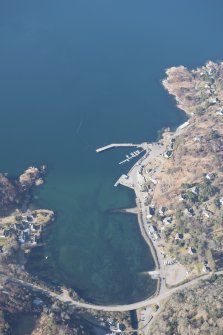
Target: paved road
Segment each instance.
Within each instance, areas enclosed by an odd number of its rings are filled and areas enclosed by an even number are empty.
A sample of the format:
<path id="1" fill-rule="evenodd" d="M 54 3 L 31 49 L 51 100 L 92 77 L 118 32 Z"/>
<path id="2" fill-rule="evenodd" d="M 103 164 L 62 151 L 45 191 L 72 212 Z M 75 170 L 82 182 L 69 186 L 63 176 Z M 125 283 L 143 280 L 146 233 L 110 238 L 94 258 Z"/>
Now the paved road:
<path id="1" fill-rule="evenodd" d="M 65 294 L 63 294 L 59 296 L 57 296 L 58 299 L 65 302 L 69 302 L 74 305 L 80 307 L 90 309 L 105 311 L 119 311 L 121 312 L 133 310 L 140 308 L 145 307 L 150 304 L 155 304 L 160 303 L 160 301 L 169 297 L 174 293 L 189 287 L 197 283 L 201 280 L 203 280 L 207 279 L 211 277 L 212 273 L 208 273 L 210 274 L 205 275 L 202 277 L 196 278 L 187 283 L 181 285 L 181 286 L 171 289 L 170 289 L 164 293 L 152 298 L 149 298 L 139 302 L 127 305 L 107 306 L 101 306 L 78 302 L 73 301 L 70 297 Z M 216 274 L 223 274 L 223 271 L 218 271 L 220 272 L 216 272 Z"/>
<path id="2" fill-rule="evenodd" d="M 142 192 L 141 189 L 142 185 L 144 185 L 146 181 L 144 175 L 138 173 L 140 167 L 135 164 L 128 174 L 133 183 L 134 189 L 136 196 L 136 202 L 140 212 L 139 213 L 138 218 L 140 230 L 143 237 L 150 249 L 156 264 L 156 270 L 158 270 L 160 274 L 160 278 L 157 291 L 158 294 L 162 294 L 166 292 L 166 286 L 164 278 L 165 276 L 165 270 L 162 257 L 161 252 L 159 247 L 157 247 L 157 242 L 153 242 L 148 233 L 146 228 L 147 224 L 147 212 L 148 206 L 145 205 L 145 200 L 144 198 L 145 192 Z M 142 159 L 141 165 L 146 165 L 151 162 L 156 158 L 161 156 L 165 152 L 166 148 L 165 146 L 161 146 L 157 143 L 151 143 L 150 146 L 150 150 L 149 155 Z"/>
<path id="3" fill-rule="evenodd" d="M 142 234 L 147 244 L 151 247 L 151 242 L 155 250 L 152 247 L 151 250 L 154 254 L 154 257 L 156 261 L 157 268 L 159 269 L 161 278 L 160 286 L 156 296 L 148 298 L 142 301 L 127 305 L 117 305 L 103 306 L 86 303 L 73 300 L 69 295 L 67 290 L 64 290 L 62 294 L 58 294 L 54 292 L 36 285 L 28 283 L 24 281 L 13 278 L 7 278 L 17 282 L 25 286 L 38 290 L 47 294 L 53 298 L 55 298 L 61 301 L 80 308 L 96 310 L 101 311 L 118 311 L 120 312 L 129 311 L 145 307 L 151 304 L 159 304 L 162 300 L 167 298 L 173 294 L 173 293 L 196 284 L 198 281 L 207 279 L 213 274 L 211 273 L 207 274 L 203 276 L 192 280 L 175 288 L 167 289 L 165 284 L 165 280 L 163 280 L 164 274 L 164 270 L 162 258 L 160 252 L 155 243 L 153 244 L 144 228 L 146 224 L 146 208 L 144 204 L 143 197 L 139 184 L 141 184 L 139 178 L 143 178 L 143 176 L 138 174 L 136 170 L 140 167 L 136 165 L 130 170 L 130 178 L 134 185 L 135 191 L 137 198 L 137 203 L 139 210 L 139 223 Z M 154 144 L 154 146 L 146 160 L 152 159 L 157 156 L 162 155 L 164 148 Z M 215 273 L 218 274 L 223 274 L 223 270 Z"/>
<path id="4" fill-rule="evenodd" d="M 189 287 L 197 283 L 201 280 L 209 279 L 213 273 L 209 273 L 201 277 L 196 278 L 186 283 L 174 288 L 168 290 L 164 293 L 152 298 L 148 298 L 142 301 L 131 304 L 125 305 L 117 305 L 103 306 L 87 303 L 76 301 L 71 298 L 65 289 L 62 294 L 58 294 L 52 291 L 43 288 L 37 285 L 32 284 L 25 281 L 21 280 L 11 277 L 5 276 L 5 279 L 13 281 L 18 283 L 22 285 L 44 293 L 53 298 L 55 298 L 65 303 L 69 303 L 70 305 L 85 309 L 89 309 L 101 311 L 115 312 L 122 312 L 129 311 L 145 307 L 151 304 L 157 304 L 164 299 L 168 298 L 174 293 Z M 223 274 L 223 271 L 219 271 L 214 274 L 220 275 Z"/>
<path id="5" fill-rule="evenodd" d="M 161 276 L 161 286 L 159 290 L 157 295 L 135 303 L 126 305 L 114 305 L 102 306 L 93 304 L 76 301 L 72 299 L 69 295 L 67 290 L 63 290 L 62 294 L 58 294 L 48 289 L 45 289 L 37 285 L 31 284 L 25 281 L 10 277 L 5 276 L 6 279 L 14 281 L 22 285 L 44 293 L 53 298 L 55 298 L 65 303 L 69 303 L 70 305 L 85 309 L 89 309 L 101 311 L 107 311 L 114 312 L 112 311 L 122 312 L 134 310 L 145 307 L 151 304 L 159 304 L 163 300 L 169 297 L 174 293 L 189 287 L 195 284 L 201 280 L 209 279 L 213 273 L 209 273 L 201 277 L 196 278 L 175 288 L 167 289 L 164 280 L 162 280 L 164 273 L 163 264 L 160 253 L 158 248 L 154 245 L 157 254 L 156 260 Z M 146 220 L 146 209 L 142 200 L 142 195 L 140 189 L 136 187 L 135 190 L 140 211 L 139 216 L 140 229 L 145 240 L 151 246 L 151 240 L 147 235 L 145 231 L 144 227 Z M 154 151 L 152 152 L 154 156 L 160 155 L 164 149 L 160 147 L 156 147 Z M 138 180 L 133 180 L 137 177 L 137 173 L 132 173 L 132 179 L 134 186 L 138 184 Z M 215 273 L 218 274 L 223 274 L 223 270 Z M 132 170 L 136 168 L 135 165 Z"/>

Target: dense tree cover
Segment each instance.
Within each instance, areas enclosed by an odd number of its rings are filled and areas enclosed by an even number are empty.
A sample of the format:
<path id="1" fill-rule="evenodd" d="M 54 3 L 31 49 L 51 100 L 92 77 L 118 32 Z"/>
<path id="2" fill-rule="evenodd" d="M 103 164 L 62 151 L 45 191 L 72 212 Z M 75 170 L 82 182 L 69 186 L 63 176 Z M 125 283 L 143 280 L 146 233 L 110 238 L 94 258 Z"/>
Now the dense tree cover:
<path id="1" fill-rule="evenodd" d="M 54 334 L 63 335 L 93 335 L 92 325 L 91 327 L 86 321 L 80 312 L 69 307 L 69 306 L 58 301 L 54 302 L 43 294 L 38 293 L 38 297 L 35 293 L 24 287 L 8 282 L 4 285 L 4 289 L 0 291 L 0 335 L 10 335 L 13 325 L 19 322 L 21 314 L 32 314 L 36 319 L 36 323 L 33 327 L 32 335 L 56 335 Z M 35 298 L 39 298 L 42 300 L 42 304 L 38 305 L 34 304 Z"/>
<path id="2" fill-rule="evenodd" d="M 166 304 L 154 323 L 153 323 L 150 331 L 148 335 L 223 335 L 223 292 L 222 288 L 223 282 L 223 276 L 213 276 L 210 280 L 202 282 L 192 288 L 175 293 Z"/>

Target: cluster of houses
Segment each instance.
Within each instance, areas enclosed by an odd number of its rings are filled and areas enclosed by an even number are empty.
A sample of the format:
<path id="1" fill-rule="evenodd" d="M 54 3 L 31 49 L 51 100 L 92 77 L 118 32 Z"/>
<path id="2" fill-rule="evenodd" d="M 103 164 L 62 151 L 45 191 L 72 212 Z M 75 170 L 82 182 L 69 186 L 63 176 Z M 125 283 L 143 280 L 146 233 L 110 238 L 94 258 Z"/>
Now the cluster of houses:
<path id="1" fill-rule="evenodd" d="M 23 215 L 22 218 L 21 223 L 18 223 L 14 224 L 14 226 L 15 232 L 19 242 L 22 244 L 31 244 L 35 245 L 39 241 L 41 232 L 41 225 L 35 223 L 35 218 L 31 215 Z"/>
<path id="2" fill-rule="evenodd" d="M 161 231 L 161 232 L 166 228 L 164 227 L 170 225 L 173 221 L 173 217 L 171 216 L 166 216 L 165 214 L 167 210 L 165 207 L 161 207 L 158 212 L 159 217 L 160 216 L 162 224 Z M 156 226 L 153 225 L 148 222 L 148 232 L 152 238 L 154 240 L 158 240 L 160 239 L 160 235 Z M 147 210 L 147 218 L 148 220 L 152 218 L 155 214 L 156 210 L 154 206 L 149 206 Z"/>
<path id="3" fill-rule="evenodd" d="M 206 97 L 209 104 L 212 105 L 216 105 L 220 103 L 220 101 L 217 96 L 217 93 L 215 81 L 216 74 L 218 71 L 218 65 L 212 62 L 208 62 L 205 66 L 200 69 L 191 72 L 198 73 L 199 76 L 207 81 L 204 87 L 203 93 L 204 93 Z M 219 108 L 215 114 L 223 116 L 223 109 Z M 220 104 L 219 107 L 221 107 Z"/>
<path id="4" fill-rule="evenodd" d="M 217 103 L 218 99 L 215 97 L 216 93 L 216 85 L 213 83 L 208 83 L 206 84 L 205 85 L 205 93 L 208 98 L 208 101 L 210 105 L 215 105 Z"/>
<path id="5" fill-rule="evenodd" d="M 162 231 L 166 229 L 168 225 L 174 224 L 174 218 L 171 213 L 167 208 L 163 207 L 157 208 L 151 204 L 147 208 L 146 216 L 147 220 L 147 224 L 146 229 L 149 235 L 154 242 L 161 239 L 161 235 Z M 191 187 L 185 192 L 180 194 L 179 199 L 180 201 L 184 201 L 188 199 L 191 193 L 198 197 L 199 193 L 199 184 Z M 188 236 L 184 236 L 185 234 L 178 232 L 175 236 L 175 241 L 179 241 L 176 243 L 183 243 L 184 245 L 184 240 L 189 238 Z M 196 214 L 194 209 L 191 207 L 187 207 L 184 211 L 184 215 L 188 217 L 192 217 Z M 215 213 L 210 211 L 207 207 L 202 209 L 202 213 L 204 217 L 210 219 L 211 215 Z M 205 179 L 211 182 L 216 178 L 216 174 L 211 172 L 205 175 Z M 196 248 L 192 246 L 187 247 L 188 254 L 192 256 L 197 254 Z M 204 262 L 202 269 L 203 272 L 210 272 L 211 270 L 210 265 L 209 267 L 208 262 Z M 156 215 L 159 220 L 159 230 L 156 224 L 153 224 L 153 219 Z M 219 206 L 223 206 L 223 198 L 219 198 Z M 165 260 L 165 265 L 170 265 L 174 264 L 171 260 L 168 264 Z"/>
<path id="6" fill-rule="evenodd" d="M 167 210 L 165 207 L 160 207 L 159 211 L 158 209 L 158 214 L 161 220 L 162 225 L 160 229 L 161 233 L 168 225 L 173 224 L 173 216 L 167 215 L 166 216 Z M 148 232 L 152 239 L 155 241 L 159 240 L 161 238 L 158 230 L 156 226 L 152 224 L 151 224 L 148 220 L 147 225 Z M 147 219 L 149 220 L 155 215 L 156 211 L 155 207 L 154 206 L 150 206 L 147 210 Z M 175 238 L 175 240 L 182 241 L 184 240 L 184 234 L 182 233 L 176 233 Z M 189 247 L 188 249 L 188 253 L 192 255 L 196 254 L 197 250 L 193 247 Z M 192 208 L 189 208 L 185 214 L 189 216 L 192 216 L 196 213 L 194 213 Z"/>
<path id="7" fill-rule="evenodd" d="M 158 213 L 157 213 L 161 219 L 163 225 L 161 228 L 161 232 L 167 226 L 173 223 L 173 217 L 171 216 L 166 216 L 167 210 L 165 207 L 161 207 L 158 211 Z M 153 241 L 157 241 L 161 238 L 158 231 L 157 227 L 149 222 L 147 222 L 147 226 L 148 232 Z M 148 207 L 147 212 L 147 219 L 149 220 L 156 214 L 156 210 L 155 206 L 150 206 Z M 212 271 L 207 261 L 204 261 L 202 269 L 202 271 L 206 273 Z M 176 233 L 175 238 L 175 240 L 182 241 L 184 241 L 185 237 L 183 233 Z M 197 251 L 195 247 L 190 246 L 189 248 L 188 246 L 188 252 L 190 255 L 194 255 L 198 252 Z M 172 265 L 176 263 L 176 259 L 169 259 L 171 260 L 166 260 L 164 261 L 164 265 Z M 192 209 L 188 209 L 188 215 L 194 215 Z M 166 256 L 163 251 L 162 253 L 161 251 L 162 256 L 165 258 Z M 222 202 L 223 204 L 223 200 L 222 198 Z"/>
<path id="8" fill-rule="evenodd" d="M 147 225 L 148 232 L 152 239 L 154 240 L 158 240 L 160 238 L 157 228 L 153 225 L 148 222 L 148 227 Z M 153 206 L 149 206 L 147 210 L 147 219 L 153 218 L 152 217 L 154 214 L 155 216 L 155 207 Z"/>
<path id="9" fill-rule="evenodd" d="M 182 192 L 179 196 L 179 201 L 184 201 L 188 200 L 191 196 L 192 195 L 194 197 L 198 197 L 200 192 L 199 185 L 194 185 L 194 186 L 189 188 L 184 192 Z M 216 175 L 215 173 L 208 173 L 205 175 L 205 179 L 210 182 L 211 182 L 215 179 Z"/>
<path id="10" fill-rule="evenodd" d="M 211 61 L 210 61 L 204 66 L 202 66 L 202 67 L 195 70 L 194 68 L 192 71 L 192 73 L 201 75 L 200 76 L 200 77 L 204 77 L 207 76 L 211 79 L 215 79 L 215 74 L 218 70 L 218 64 L 215 63 Z"/>
<path id="11" fill-rule="evenodd" d="M 100 326 L 105 327 L 110 329 L 111 333 L 107 333 L 106 335 L 115 335 L 119 334 L 121 335 L 125 335 L 125 332 L 120 329 L 120 323 L 115 321 L 114 319 L 110 318 L 106 319 L 108 318 L 100 317 L 96 317 L 100 323 Z"/>
<path id="12" fill-rule="evenodd" d="M 17 239 L 21 245 L 27 246 L 28 245 L 36 245 L 39 241 L 42 230 L 42 226 L 36 223 L 36 218 L 32 215 L 22 215 L 21 220 L 15 223 L 10 224 L 10 226 L 1 227 L 0 230 L 0 237 L 4 242 L 4 238 L 7 242 L 7 239 L 13 236 L 13 235 L 17 237 Z M 3 244 L 0 248 L 0 252 L 4 252 L 4 246 Z"/>

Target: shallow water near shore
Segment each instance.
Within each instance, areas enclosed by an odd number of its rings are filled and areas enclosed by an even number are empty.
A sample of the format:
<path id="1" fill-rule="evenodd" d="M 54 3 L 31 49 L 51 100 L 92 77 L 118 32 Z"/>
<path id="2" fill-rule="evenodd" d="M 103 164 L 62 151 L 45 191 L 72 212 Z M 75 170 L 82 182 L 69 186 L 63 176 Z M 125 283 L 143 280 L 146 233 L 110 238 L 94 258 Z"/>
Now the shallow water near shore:
<path id="1" fill-rule="evenodd" d="M 220 1 L 215 1 L 219 6 L 190 0 L 186 3 L 157 1 L 105 1 L 99 0 L 37 1 L 13 1 L 0 3 L 0 36 L 1 42 L 0 65 L 0 135 L 1 157 L 0 170 L 15 175 L 30 165 L 48 164 L 47 183 L 37 191 L 36 206 L 52 209 L 57 213 L 57 220 L 50 229 L 46 245 L 33 251 L 27 265 L 32 273 L 47 281 L 64 284 L 77 290 L 85 300 L 108 304 L 135 302 L 154 293 L 156 283 L 145 274 L 154 268 L 154 261 L 140 234 L 136 218 L 131 215 L 110 214 L 109 209 L 134 206 L 134 193 L 126 189 L 112 187 L 121 174 L 127 172 L 131 165 L 117 165 L 132 150 L 124 149 L 111 150 L 102 154 L 95 154 L 96 147 L 115 142 L 140 142 L 156 140 L 158 130 L 168 126 L 174 128 L 185 120 L 185 115 L 174 107 L 174 103 L 162 87 L 160 82 L 167 67 L 181 64 L 191 67 L 200 66 L 208 59 L 217 60 L 222 58 L 223 48 L 220 42 L 223 22 L 220 15 L 223 5 Z"/>

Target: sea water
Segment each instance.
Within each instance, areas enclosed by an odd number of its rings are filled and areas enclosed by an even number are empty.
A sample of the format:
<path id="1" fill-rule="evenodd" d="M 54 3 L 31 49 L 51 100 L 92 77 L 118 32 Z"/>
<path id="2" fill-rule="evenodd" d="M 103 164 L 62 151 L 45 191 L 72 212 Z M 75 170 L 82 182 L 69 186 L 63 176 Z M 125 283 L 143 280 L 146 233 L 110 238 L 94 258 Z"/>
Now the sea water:
<path id="1" fill-rule="evenodd" d="M 56 211 L 56 220 L 50 227 L 45 237 L 46 244 L 32 252 L 27 265 L 27 269 L 44 280 L 65 285 L 74 289 L 87 301 L 106 304 L 134 302 L 147 297 L 155 292 L 156 284 L 146 273 L 154 268 L 154 262 L 148 248 L 140 234 L 136 217 L 131 215 L 112 214 L 110 209 L 136 206 L 133 192 L 121 187 L 113 188 L 114 184 L 121 174 L 127 172 L 133 163 L 118 165 L 132 149 L 116 149 L 99 154 L 94 151 L 97 147 L 112 143 L 123 142 L 139 143 L 156 140 L 158 131 L 164 127 L 175 127 L 184 121 L 186 116 L 175 107 L 175 103 L 160 84 L 167 67 L 183 64 L 190 67 L 201 66 L 207 60 L 221 60 L 223 53 L 223 46 L 220 42 L 223 25 L 221 16 L 223 8 L 222 1 L 197 1 L 99 0 L 28 0 L 0 1 L 0 135 L 1 171 L 17 175 L 30 165 L 48 164 L 48 173 L 45 185 L 37 191 L 35 205 Z"/>

